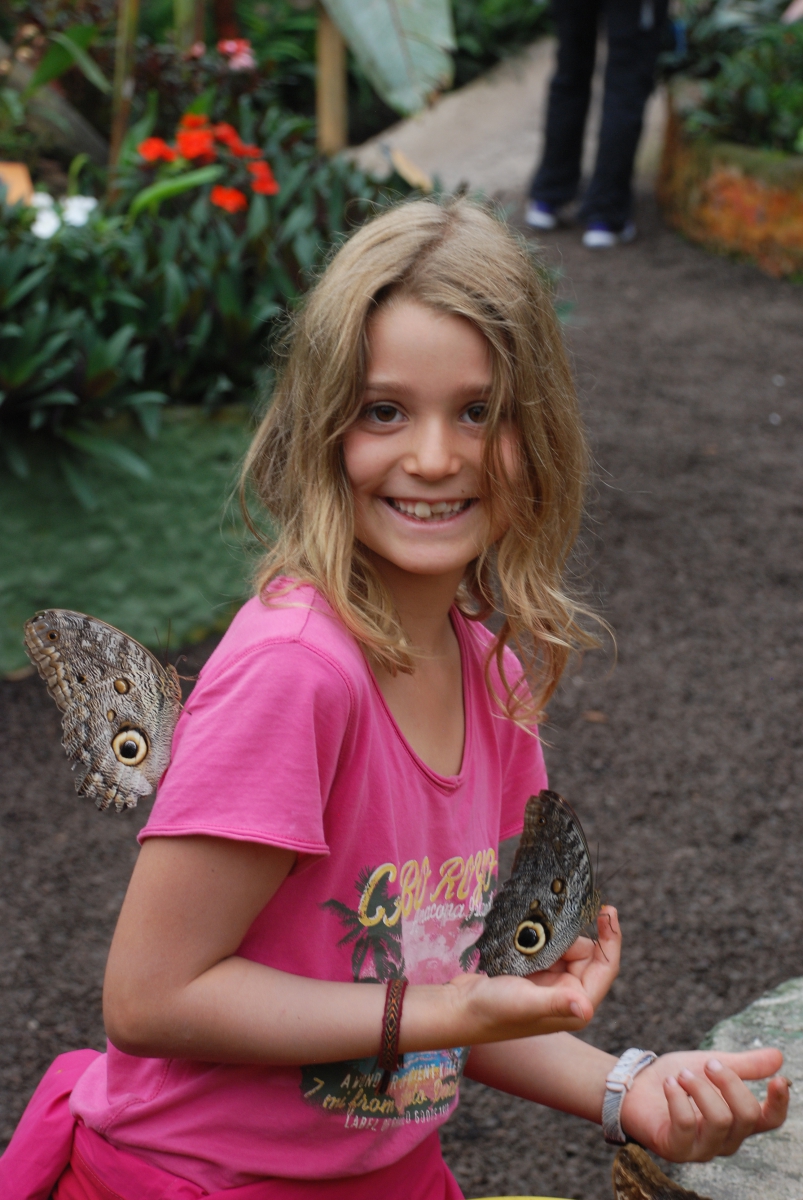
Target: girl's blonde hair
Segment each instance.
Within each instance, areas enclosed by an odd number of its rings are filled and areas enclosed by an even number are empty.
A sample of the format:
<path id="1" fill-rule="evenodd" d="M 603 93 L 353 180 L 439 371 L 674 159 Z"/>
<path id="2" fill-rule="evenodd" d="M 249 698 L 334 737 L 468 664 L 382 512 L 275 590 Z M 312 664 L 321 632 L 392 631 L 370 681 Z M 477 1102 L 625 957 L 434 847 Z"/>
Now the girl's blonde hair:
<path id="1" fill-rule="evenodd" d="M 466 318 L 484 334 L 490 347 L 493 377 L 484 454 L 483 501 L 506 522 L 506 533 L 468 566 L 456 601 L 469 619 L 485 619 L 496 609 L 505 617 L 492 647 L 506 694 L 499 698 L 508 716 L 520 723 L 532 721 L 555 689 L 573 648 L 594 644 L 577 620 L 586 611 L 564 592 L 561 579 L 581 518 L 587 451 L 574 388 L 548 288 L 525 243 L 479 205 L 462 198 L 443 203 L 425 199 L 402 204 L 365 225 L 339 249 L 290 328 L 270 408 L 257 431 L 244 466 L 241 498 L 249 481 L 279 530 L 254 578 L 259 592 L 278 574 L 317 586 L 347 628 L 379 663 L 392 672 L 414 670 L 414 660 L 390 596 L 364 548 L 354 538 L 353 499 L 342 456 L 343 435 L 361 412 L 370 319 L 388 299 L 409 298 L 442 312 Z M 520 465 L 514 484 L 505 472 L 499 437 L 503 420 L 512 422 L 518 434 Z M 524 665 L 532 693 L 532 702 L 507 681 L 503 660 L 504 645 L 511 644 Z"/>

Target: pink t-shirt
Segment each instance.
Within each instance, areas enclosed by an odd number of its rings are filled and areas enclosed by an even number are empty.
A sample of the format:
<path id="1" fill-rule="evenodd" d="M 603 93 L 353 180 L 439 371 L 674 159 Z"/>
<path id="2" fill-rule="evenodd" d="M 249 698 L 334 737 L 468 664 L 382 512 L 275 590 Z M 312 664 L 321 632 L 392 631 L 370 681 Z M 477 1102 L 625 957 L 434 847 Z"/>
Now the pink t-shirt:
<path id="1" fill-rule="evenodd" d="M 413 983 L 444 983 L 467 967 L 466 953 L 477 938 L 496 886 L 498 842 L 520 832 L 526 798 L 547 784 L 539 740 L 504 718 L 485 685 L 484 664 L 492 637 L 483 627 L 452 612 L 462 658 L 466 732 L 461 774 L 444 778 L 426 766 L 403 739 L 361 651 L 314 589 L 305 586 L 269 606 L 254 598 L 244 606 L 202 672 L 175 731 L 172 760 L 141 838 L 205 834 L 290 848 L 298 852 L 296 865 L 247 933 L 239 955 L 303 977 L 374 983 L 402 974 Z M 376 1093 L 376 1059 L 295 1067 L 248 1066 L 131 1057 L 109 1045 L 73 1092 L 72 1111 L 110 1141 L 211 1191 L 271 1176 L 312 1179 L 356 1176 L 400 1160 L 446 1119 L 455 1106 L 468 1048 L 407 1054 L 385 1097 Z M 511 679 L 522 673 L 511 653 L 505 666 Z"/>

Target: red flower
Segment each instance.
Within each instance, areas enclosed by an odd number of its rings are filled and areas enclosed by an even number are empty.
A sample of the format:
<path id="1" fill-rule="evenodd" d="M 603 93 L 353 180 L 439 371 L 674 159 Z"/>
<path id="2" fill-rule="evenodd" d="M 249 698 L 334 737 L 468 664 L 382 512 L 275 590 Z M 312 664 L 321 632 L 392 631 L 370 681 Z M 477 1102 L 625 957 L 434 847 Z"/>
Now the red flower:
<path id="1" fill-rule="evenodd" d="M 267 195 L 274 195 L 278 193 L 280 188 L 268 163 L 264 161 L 247 164 L 247 168 L 254 177 L 251 184 L 252 190 L 256 193 Z"/>
<path id="2" fill-rule="evenodd" d="M 153 163 L 160 161 L 171 162 L 176 158 L 176 152 L 160 137 L 148 137 L 137 146 L 137 151 L 146 162 Z"/>
<path id="3" fill-rule="evenodd" d="M 235 147 L 239 147 L 243 144 L 237 131 L 231 124 L 223 122 L 213 126 L 212 131 L 217 141 L 233 150 Z"/>
<path id="4" fill-rule="evenodd" d="M 187 113 L 180 118 L 180 128 L 193 130 L 203 128 L 208 125 L 208 119 L 205 114 Z"/>
<path id="5" fill-rule="evenodd" d="M 217 141 L 227 147 L 236 157 L 245 158 L 256 158 L 261 157 L 262 153 L 261 149 L 254 145 L 244 143 L 236 129 L 228 123 L 221 123 L 212 127 L 212 131 Z"/>
<path id="6" fill-rule="evenodd" d="M 211 162 L 215 157 L 214 137 L 211 129 L 206 128 L 180 129 L 176 139 L 178 151 L 183 157 L 190 160 L 201 159 L 206 162 Z"/>
<path id="7" fill-rule="evenodd" d="M 248 201 L 246 195 L 237 188 L 215 185 L 211 191 L 210 198 L 212 203 L 230 213 L 235 213 L 248 208 Z"/>

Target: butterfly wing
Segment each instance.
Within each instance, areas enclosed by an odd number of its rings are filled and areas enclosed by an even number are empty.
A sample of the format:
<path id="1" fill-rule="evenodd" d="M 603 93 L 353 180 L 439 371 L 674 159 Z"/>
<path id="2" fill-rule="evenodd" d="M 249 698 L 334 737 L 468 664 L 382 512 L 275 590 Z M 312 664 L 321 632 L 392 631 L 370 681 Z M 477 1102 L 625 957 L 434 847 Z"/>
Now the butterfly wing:
<path id="1" fill-rule="evenodd" d="M 62 713 L 63 744 L 75 774 L 76 791 L 94 800 L 99 809 L 135 807 L 139 796 L 150 794 L 169 763 L 172 736 L 180 710 L 180 684 L 173 666 L 163 667 L 148 650 L 119 630 L 95 618 L 67 610 L 54 609 L 38 613 L 25 624 L 25 647 Z"/>
<path id="2" fill-rule="evenodd" d="M 615 1200 L 707 1200 L 695 1192 L 691 1192 L 681 1187 L 666 1176 L 639 1145 L 627 1145 L 618 1151 L 612 1168 L 612 1180 Z"/>
<path id="3" fill-rule="evenodd" d="M 483 933 L 476 944 L 480 954 L 479 967 L 489 975 L 510 974 L 523 976 L 552 966 L 575 941 L 584 926 L 595 917 L 599 907 L 599 898 L 593 887 L 593 871 L 587 844 L 579 820 L 569 805 L 556 793 L 545 790 L 528 800 L 525 812 L 524 828 L 516 854 L 510 879 L 501 887 L 486 918 Z"/>

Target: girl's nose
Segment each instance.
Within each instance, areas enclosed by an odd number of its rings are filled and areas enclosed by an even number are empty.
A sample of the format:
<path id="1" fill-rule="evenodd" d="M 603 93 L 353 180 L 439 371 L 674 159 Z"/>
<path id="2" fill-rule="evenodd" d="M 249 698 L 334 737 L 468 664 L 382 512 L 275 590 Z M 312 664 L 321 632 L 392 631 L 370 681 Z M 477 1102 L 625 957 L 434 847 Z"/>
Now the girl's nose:
<path id="1" fill-rule="evenodd" d="M 404 468 L 410 475 L 416 475 L 429 481 L 433 481 L 459 473 L 461 464 L 453 439 L 452 432 L 447 421 L 434 420 L 425 422 L 412 431 L 411 445 L 403 461 Z"/>

